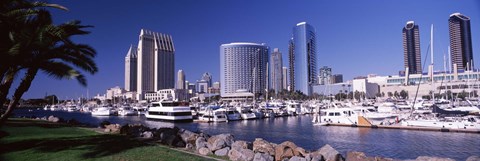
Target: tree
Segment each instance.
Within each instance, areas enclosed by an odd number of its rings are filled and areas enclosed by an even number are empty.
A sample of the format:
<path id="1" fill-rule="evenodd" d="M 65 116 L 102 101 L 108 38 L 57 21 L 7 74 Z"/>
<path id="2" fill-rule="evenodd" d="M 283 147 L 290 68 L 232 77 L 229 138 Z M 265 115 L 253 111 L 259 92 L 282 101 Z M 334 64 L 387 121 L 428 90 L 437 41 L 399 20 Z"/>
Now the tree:
<path id="1" fill-rule="evenodd" d="M 388 97 L 393 97 L 393 93 L 391 92 L 387 92 Z"/>
<path id="2" fill-rule="evenodd" d="M 399 93 L 396 91 L 394 91 L 394 97 L 398 98 L 399 97 Z"/>
<path id="3" fill-rule="evenodd" d="M 8 49 L 6 53 L 1 55 L 2 59 L 8 59 L 12 61 L 5 67 L 7 72 L 0 74 L 2 76 L 2 90 L 6 88 L 10 89 L 11 83 L 18 76 L 23 76 L 11 99 L 6 111 L 1 115 L 0 122 L 0 126 L 5 121 L 16 107 L 24 93 L 29 89 L 32 82 L 39 71 L 45 72 L 48 76 L 58 79 L 77 79 L 81 85 L 86 86 L 87 84 L 85 77 L 79 70 L 83 70 L 91 74 L 97 73 L 98 69 L 93 59 L 96 55 L 96 50 L 85 44 L 78 44 L 72 41 L 71 37 L 78 35 L 85 35 L 90 33 L 83 28 L 92 27 L 81 25 L 79 21 L 73 21 L 58 25 L 53 24 L 49 11 L 42 9 L 29 8 L 26 12 L 30 10 L 39 10 L 32 16 L 22 17 L 24 21 L 12 22 L 8 23 L 18 23 L 17 25 L 22 30 L 14 29 L 9 30 L 9 38 L 8 43 L 13 44 Z M 1 91 L 1 99 L 5 100 L 8 90 L 7 92 Z M 6 17 L 8 10 L 7 12 L 2 12 L 2 19 Z M 8 1 L 12 3 L 25 1 Z M 5 21 L 1 21 L 3 27 Z M 23 71 L 25 74 L 18 74 Z M 2 3 L 2 8 L 6 7 Z M 2 37 L 1 39 L 7 39 Z"/>

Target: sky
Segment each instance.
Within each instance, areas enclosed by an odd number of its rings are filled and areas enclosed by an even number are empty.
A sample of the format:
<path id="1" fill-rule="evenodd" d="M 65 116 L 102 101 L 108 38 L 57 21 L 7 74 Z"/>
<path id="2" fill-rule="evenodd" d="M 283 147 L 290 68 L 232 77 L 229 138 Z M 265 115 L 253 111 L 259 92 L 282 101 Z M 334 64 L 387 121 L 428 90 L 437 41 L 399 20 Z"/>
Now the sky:
<path id="1" fill-rule="evenodd" d="M 330 66 L 334 74 L 344 74 L 344 80 L 350 80 L 354 77 L 370 74 L 385 75 L 397 75 L 399 70 L 403 70 L 403 62 L 402 29 L 408 21 L 414 20 L 420 29 L 420 33 L 422 60 L 425 59 L 430 38 L 430 25 L 434 23 L 434 58 L 435 70 L 443 70 L 443 55 L 447 53 L 449 43 L 448 30 L 448 19 L 450 14 L 459 12 L 471 18 L 471 23 L 474 59 L 479 61 L 480 43 L 480 1 L 474 0 L 361 0 L 307 0 L 301 1 L 281 0 L 277 1 L 269 0 L 262 1 L 246 0 L 239 1 L 227 0 L 161 0 L 157 1 L 147 0 L 134 0 L 118 1 L 108 0 L 96 1 L 92 0 L 76 1 L 52 0 L 48 3 L 55 3 L 67 7 L 69 11 L 52 10 L 54 22 L 58 24 L 73 20 L 81 20 L 83 24 L 94 26 L 89 35 L 74 37 L 75 42 L 88 44 L 97 50 L 98 55 L 95 59 L 100 71 L 94 75 L 87 75 L 88 87 L 83 87 L 74 80 L 58 80 L 48 77 L 43 73 L 38 75 L 24 98 L 42 98 L 46 95 L 55 94 L 61 99 L 71 99 L 102 94 L 109 88 L 117 86 L 124 87 L 124 64 L 125 56 L 131 44 L 137 45 L 140 28 L 172 35 L 175 48 L 175 73 L 181 69 L 185 72 L 187 81 L 195 82 L 206 72 L 213 74 L 213 81 L 219 81 L 220 64 L 219 55 L 219 46 L 226 43 L 243 42 L 266 43 L 271 49 L 278 48 L 282 52 L 284 65 L 288 67 L 288 41 L 291 37 L 293 28 L 297 23 L 306 21 L 316 29 L 317 47 L 317 71 L 322 66 Z"/>

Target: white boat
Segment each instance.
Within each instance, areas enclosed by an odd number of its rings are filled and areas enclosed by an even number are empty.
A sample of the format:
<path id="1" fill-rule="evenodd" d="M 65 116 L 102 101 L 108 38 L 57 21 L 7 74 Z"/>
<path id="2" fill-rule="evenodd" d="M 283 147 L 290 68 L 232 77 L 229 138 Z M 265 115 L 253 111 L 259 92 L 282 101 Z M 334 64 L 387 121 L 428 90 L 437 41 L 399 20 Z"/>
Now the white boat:
<path id="1" fill-rule="evenodd" d="M 381 113 L 389 113 L 394 112 L 396 108 L 394 103 L 390 102 L 384 102 L 384 103 L 379 106 L 378 105 L 377 111 Z"/>
<path id="2" fill-rule="evenodd" d="M 362 116 L 369 120 L 371 124 L 378 125 L 385 121 L 392 119 L 396 119 L 398 116 L 398 114 L 392 113 L 383 113 L 375 112 L 374 109 L 371 109 L 363 107 L 354 107 L 356 108 L 351 108 L 359 115 L 357 116 Z"/>
<path id="3" fill-rule="evenodd" d="M 293 116 L 291 115 L 296 115 L 301 113 L 301 108 L 299 103 L 291 101 L 290 101 L 288 102 L 287 103 L 287 107 L 286 105 L 287 109 L 288 115 Z"/>
<path id="4" fill-rule="evenodd" d="M 56 105 L 50 105 L 50 110 L 53 111 L 57 111 L 61 109 L 60 106 Z"/>
<path id="5" fill-rule="evenodd" d="M 73 104 L 67 104 L 66 107 L 68 112 L 78 111 L 80 109 L 77 109 L 77 106 Z"/>
<path id="6" fill-rule="evenodd" d="M 227 111 L 226 112 L 227 118 L 229 121 L 233 121 L 240 120 L 242 119 L 241 114 L 237 111 L 229 108 L 225 110 Z"/>
<path id="7" fill-rule="evenodd" d="M 319 118 L 314 118 L 314 125 L 326 125 L 330 123 L 334 123 L 343 124 L 353 125 L 358 123 L 358 115 L 356 112 L 349 108 L 329 108 L 331 109 L 326 109 L 321 111 Z"/>
<path id="8" fill-rule="evenodd" d="M 212 109 L 202 113 L 203 114 L 199 115 L 198 120 L 202 121 L 211 122 L 226 122 L 228 121 L 225 109 L 219 108 L 221 109 L 214 110 Z"/>
<path id="9" fill-rule="evenodd" d="M 118 115 L 123 116 L 130 116 L 137 115 L 139 114 L 135 111 L 129 106 L 124 106 L 120 107 L 118 111 Z"/>
<path id="10" fill-rule="evenodd" d="M 460 120 L 456 119 L 435 118 L 423 119 L 414 119 L 406 120 L 402 121 L 401 125 L 404 126 L 425 127 L 435 128 L 454 129 L 467 129 L 480 130 L 480 122 L 474 118 L 472 117 L 465 117 Z"/>
<path id="11" fill-rule="evenodd" d="M 189 107 L 188 102 L 185 102 L 167 101 L 162 100 L 158 102 L 152 102 L 149 107 L 148 110 L 145 114 L 146 118 L 151 119 L 155 119 L 167 121 L 192 121 L 193 117 L 192 116 L 191 108 Z"/>
<path id="12" fill-rule="evenodd" d="M 134 110 L 137 114 L 138 115 L 145 115 L 146 112 L 148 108 L 148 103 L 145 102 L 136 104 L 131 108 L 133 108 L 133 112 Z"/>
<path id="13" fill-rule="evenodd" d="M 113 114 L 113 112 L 112 112 L 110 107 L 106 106 L 101 106 L 103 107 L 100 107 L 93 109 L 91 113 L 93 117 L 94 116 L 109 116 Z"/>
<path id="14" fill-rule="evenodd" d="M 444 110 L 449 111 L 462 111 L 472 113 L 479 113 L 480 115 L 480 108 L 476 106 L 475 106 L 468 100 L 462 104 L 458 106 L 457 107 L 444 109 Z"/>

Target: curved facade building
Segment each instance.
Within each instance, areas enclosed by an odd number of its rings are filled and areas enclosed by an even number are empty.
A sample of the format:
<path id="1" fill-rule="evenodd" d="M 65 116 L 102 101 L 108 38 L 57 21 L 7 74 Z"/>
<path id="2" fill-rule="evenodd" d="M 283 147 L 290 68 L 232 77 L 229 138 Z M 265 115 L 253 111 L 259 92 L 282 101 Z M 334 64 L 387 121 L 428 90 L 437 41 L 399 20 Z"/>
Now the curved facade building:
<path id="1" fill-rule="evenodd" d="M 222 86 L 221 87 L 221 97 L 228 96 L 229 94 L 233 94 L 238 90 L 245 90 L 254 93 L 263 93 L 267 87 L 267 68 L 269 48 L 266 44 L 249 43 L 242 42 L 238 43 L 222 44 L 220 47 L 220 78 Z"/>
<path id="2" fill-rule="evenodd" d="M 452 64 L 456 64 L 458 69 L 467 70 L 467 63 L 473 68 L 472 64 L 473 60 L 472 42 L 471 37 L 470 18 L 462 14 L 458 13 L 454 13 L 450 15 L 449 22 L 449 31 L 451 51 L 451 58 Z"/>
<path id="3" fill-rule="evenodd" d="M 290 88 L 293 92 L 298 90 L 307 95 L 312 95 L 312 85 L 316 84 L 316 78 L 317 76 L 316 71 L 317 67 L 316 62 L 316 42 L 315 29 L 310 25 L 305 22 L 301 22 L 296 25 L 293 29 L 293 34 L 291 39 L 289 43 L 289 54 L 290 76 Z"/>

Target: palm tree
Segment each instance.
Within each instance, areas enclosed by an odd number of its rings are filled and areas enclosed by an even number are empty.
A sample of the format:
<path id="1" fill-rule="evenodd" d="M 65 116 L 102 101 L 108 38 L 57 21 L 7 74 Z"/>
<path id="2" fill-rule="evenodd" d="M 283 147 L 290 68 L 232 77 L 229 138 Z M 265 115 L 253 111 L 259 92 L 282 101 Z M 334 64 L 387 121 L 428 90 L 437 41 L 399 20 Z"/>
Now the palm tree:
<path id="1" fill-rule="evenodd" d="M 96 54 L 94 49 L 87 45 L 74 43 L 71 39 L 72 36 L 79 35 L 84 35 L 90 32 L 82 30 L 91 26 L 82 26 L 79 21 L 74 21 L 58 25 L 52 24 L 50 13 L 44 9 L 42 12 L 38 12 L 36 16 L 28 18 L 24 23 L 22 31 L 10 33 L 13 45 L 8 52 L 12 62 L 8 67 L 6 71 L 10 71 L 11 76 L 2 78 L 4 83 L 9 80 L 5 78 L 15 78 L 20 71 L 26 71 L 20 83 L 14 93 L 6 111 L 0 118 L 0 125 L 6 120 L 16 106 L 23 95 L 30 87 L 31 84 L 38 72 L 41 71 L 54 78 L 61 79 L 77 79 L 81 85 L 86 86 L 86 80 L 84 76 L 79 70 L 83 70 L 92 74 L 96 73 L 98 69 L 93 59 Z"/>
<path id="2" fill-rule="evenodd" d="M 36 27 L 32 20 L 41 15 L 47 15 L 44 13 L 49 13 L 47 10 L 41 9 L 46 7 L 67 10 L 65 7 L 55 4 L 50 4 L 43 2 L 34 2 L 22 0 L 6 0 L 0 2 L 0 43 L 0 64 L 2 64 L 0 67 L 0 106 L 2 108 L 15 77 L 19 71 L 18 64 L 19 66 L 21 59 L 16 58 L 21 54 L 18 52 L 27 52 L 29 43 L 18 43 L 22 40 L 28 42 L 28 29 Z M 46 22 L 51 22 L 50 20 Z"/>

